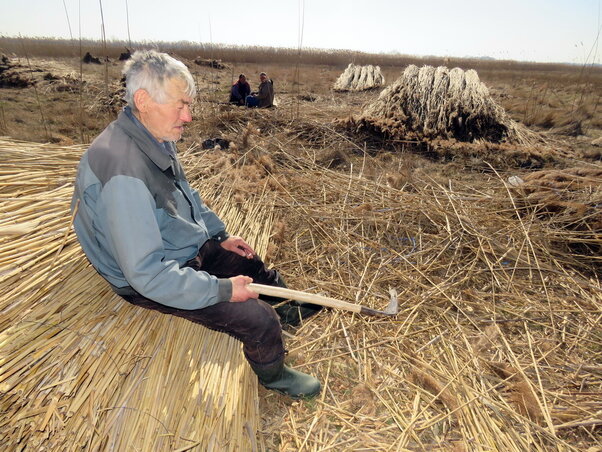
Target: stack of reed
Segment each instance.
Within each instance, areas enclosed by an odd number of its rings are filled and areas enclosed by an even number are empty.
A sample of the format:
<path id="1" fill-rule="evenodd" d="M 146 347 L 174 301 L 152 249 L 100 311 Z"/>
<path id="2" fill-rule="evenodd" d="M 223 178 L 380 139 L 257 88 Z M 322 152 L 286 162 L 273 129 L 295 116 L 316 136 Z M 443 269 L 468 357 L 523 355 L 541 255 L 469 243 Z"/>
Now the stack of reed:
<path id="1" fill-rule="evenodd" d="M 257 410 L 257 380 L 247 365 L 238 342 L 226 335 L 214 332 L 185 320 L 134 307 L 112 293 L 107 284 L 87 263 L 73 232 L 69 207 L 76 167 L 84 147 L 63 147 L 2 140 L 0 144 L 0 233 L 0 293 L 0 413 L 0 443 L 12 450 L 186 450 L 251 450 L 256 448 Z M 222 190 L 214 207 L 235 234 L 244 226 L 250 243 L 261 252 L 266 245 L 272 211 L 258 199 L 248 201 L 242 206 L 253 220 L 244 222 L 237 207 L 225 208 L 229 195 Z M 202 193 L 209 198 L 219 196 L 206 184 Z"/>

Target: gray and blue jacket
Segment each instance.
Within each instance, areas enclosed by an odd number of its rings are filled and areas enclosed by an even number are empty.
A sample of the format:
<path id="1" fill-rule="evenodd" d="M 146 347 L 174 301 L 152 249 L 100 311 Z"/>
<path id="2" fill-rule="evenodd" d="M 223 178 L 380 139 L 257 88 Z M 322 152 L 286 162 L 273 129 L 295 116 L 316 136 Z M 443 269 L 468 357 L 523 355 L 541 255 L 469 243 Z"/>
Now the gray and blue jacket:
<path id="1" fill-rule="evenodd" d="M 71 208 L 78 206 L 74 227 L 82 249 L 93 266 L 111 285 L 116 293 L 125 294 L 135 291 L 147 298 L 165 305 L 182 309 L 200 309 L 231 298 L 232 286 L 230 279 L 219 279 L 205 272 L 198 272 L 182 265 L 196 256 L 201 246 L 211 238 L 223 241 L 227 236 L 224 224 L 202 201 L 197 191 L 190 187 L 175 153 L 175 143 L 158 143 L 129 111 L 123 111 L 93 142 L 80 161 Z"/>

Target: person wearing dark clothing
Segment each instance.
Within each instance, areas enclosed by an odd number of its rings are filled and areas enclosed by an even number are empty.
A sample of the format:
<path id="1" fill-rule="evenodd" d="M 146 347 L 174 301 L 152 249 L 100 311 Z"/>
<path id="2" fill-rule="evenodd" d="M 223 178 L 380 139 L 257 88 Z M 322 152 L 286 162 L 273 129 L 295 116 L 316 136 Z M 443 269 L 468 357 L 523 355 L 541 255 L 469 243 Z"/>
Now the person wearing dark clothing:
<path id="1" fill-rule="evenodd" d="M 229 102 L 242 106 L 246 105 L 245 104 L 245 100 L 251 92 L 250 84 L 248 83 L 244 74 L 240 74 L 238 80 L 233 84 L 231 89 Z"/>
<path id="2" fill-rule="evenodd" d="M 262 72 L 260 75 L 260 84 L 257 93 L 253 93 L 246 98 L 246 103 L 248 107 L 268 108 L 273 107 L 274 101 L 274 94 L 273 81 L 269 79 L 266 73 Z"/>
<path id="3" fill-rule="evenodd" d="M 190 186 L 178 158 L 175 144 L 181 137 L 185 125 L 191 121 L 191 104 L 196 94 L 194 80 L 184 64 L 168 55 L 151 50 L 135 52 L 123 67 L 126 80 L 125 109 L 92 143 L 82 157 L 78 168 L 71 208 L 75 213 L 74 228 L 81 247 L 92 265 L 116 293 L 134 305 L 181 317 L 235 337 L 243 343 L 243 352 L 262 385 L 295 398 L 314 396 L 320 391 L 320 382 L 315 378 L 285 366 L 281 322 L 294 324 L 318 311 L 318 306 L 285 304 L 274 309 L 268 302 L 275 303 L 283 300 L 261 300 L 247 285 L 254 281 L 262 284 L 285 286 L 279 273 L 267 267 L 245 239 L 228 234 L 225 224 L 202 200 L 197 191 Z"/>

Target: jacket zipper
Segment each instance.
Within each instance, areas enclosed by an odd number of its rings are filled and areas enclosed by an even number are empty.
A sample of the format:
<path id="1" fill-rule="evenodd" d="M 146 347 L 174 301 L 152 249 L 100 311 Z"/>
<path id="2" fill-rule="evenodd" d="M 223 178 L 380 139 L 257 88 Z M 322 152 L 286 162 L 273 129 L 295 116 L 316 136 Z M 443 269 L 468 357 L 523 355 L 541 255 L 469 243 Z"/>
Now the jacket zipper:
<path id="1" fill-rule="evenodd" d="M 173 157 L 171 157 L 171 167 L 172 173 L 174 177 L 174 184 L 176 187 L 180 192 L 189 205 L 191 217 L 194 222 L 198 225 L 199 224 L 195 218 L 195 214 L 194 207 L 192 202 L 189 198 L 186 193 L 181 186 L 176 176 Z"/>

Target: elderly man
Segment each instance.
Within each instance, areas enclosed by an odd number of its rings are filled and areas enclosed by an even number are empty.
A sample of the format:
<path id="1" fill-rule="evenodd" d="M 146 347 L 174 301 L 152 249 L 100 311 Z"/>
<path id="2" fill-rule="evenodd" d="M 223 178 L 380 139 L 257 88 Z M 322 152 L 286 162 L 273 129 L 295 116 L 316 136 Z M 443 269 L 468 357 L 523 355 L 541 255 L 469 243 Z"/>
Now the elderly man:
<path id="1" fill-rule="evenodd" d="M 260 72 L 260 84 L 258 88 L 258 93 L 253 93 L 247 97 L 247 106 L 251 107 L 268 108 L 273 107 L 274 98 L 274 94 L 273 81 L 269 78 L 265 72 Z"/>
<path id="2" fill-rule="evenodd" d="M 71 209 L 78 207 L 74 225 L 79 242 L 92 265 L 108 282 L 116 293 L 135 305 L 182 317 L 233 336 L 242 342 L 244 354 L 262 385 L 295 398 L 312 396 L 320 392 L 319 380 L 284 365 L 284 347 L 279 316 L 292 323 L 318 311 L 311 306 L 285 306 L 286 310 L 278 312 L 247 287 L 250 282 L 285 286 L 278 273 L 268 269 L 244 239 L 227 234 L 225 225 L 202 201 L 197 191 L 190 187 L 176 154 L 175 142 L 180 139 L 185 125 L 192 120 L 190 107 L 196 94 L 193 78 L 185 65 L 166 54 L 153 51 L 138 51 L 124 66 L 127 107 L 93 142 L 83 156 L 79 165 Z"/>

